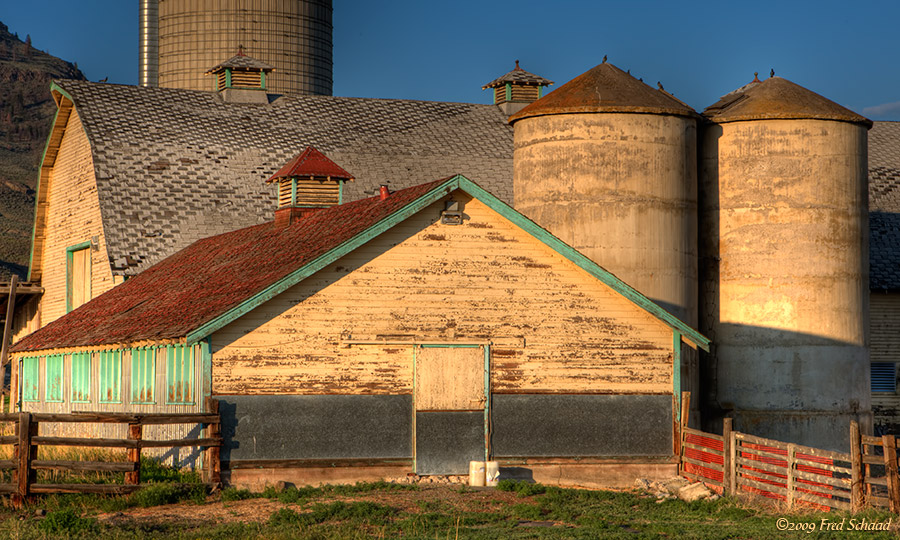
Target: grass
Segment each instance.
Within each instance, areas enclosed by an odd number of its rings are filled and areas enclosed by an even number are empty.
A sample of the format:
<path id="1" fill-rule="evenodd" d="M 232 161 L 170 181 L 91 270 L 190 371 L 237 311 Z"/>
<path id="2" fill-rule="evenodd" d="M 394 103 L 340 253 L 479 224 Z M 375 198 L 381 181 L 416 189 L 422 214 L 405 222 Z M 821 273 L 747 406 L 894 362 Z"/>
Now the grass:
<path id="1" fill-rule="evenodd" d="M 686 538 L 707 539 L 730 538 L 897 538 L 886 532 L 849 532 L 850 519 L 883 522 L 891 517 L 886 512 L 869 512 L 852 516 L 846 514 L 800 513 L 782 514 L 730 498 L 690 503 L 674 500 L 659 501 L 643 493 L 578 490 L 518 482 L 502 483 L 499 490 L 461 488 L 453 486 L 428 486 L 374 482 L 346 486 L 292 487 L 279 491 L 271 488 L 260 493 L 230 488 L 208 498 L 201 485 L 181 487 L 165 481 L 127 497 L 77 496 L 47 496 L 20 512 L 0 508 L 0 537 L 31 538 L 171 539 L 290 538 L 470 538 L 474 539 L 527 538 Z M 145 511 L 142 519 L 99 519 L 104 512 L 135 512 L 129 508 L 142 508 L 181 501 L 173 513 L 184 518 L 156 519 Z M 261 513 L 259 522 L 247 522 L 238 517 L 223 519 L 239 509 Z M 821 519 L 845 523 L 845 531 L 838 533 L 821 530 Z M 779 531 L 779 520 L 798 529 L 793 531 Z M 37 507 L 49 511 L 44 518 L 34 517 Z M 159 471 L 160 477 L 176 476 L 174 471 Z M 190 477 L 170 478 L 182 482 Z"/>

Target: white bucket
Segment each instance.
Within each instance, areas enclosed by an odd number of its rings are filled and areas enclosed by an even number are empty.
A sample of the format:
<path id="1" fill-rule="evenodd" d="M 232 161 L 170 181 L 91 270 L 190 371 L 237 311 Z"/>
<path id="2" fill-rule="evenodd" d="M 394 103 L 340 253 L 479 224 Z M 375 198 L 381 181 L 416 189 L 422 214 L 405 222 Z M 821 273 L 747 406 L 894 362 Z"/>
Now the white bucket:
<path id="1" fill-rule="evenodd" d="M 495 461 L 486 461 L 485 464 L 485 485 L 491 487 L 496 487 L 499 481 L 500 471 L 499 462 Z"/>
<path id="2" fill-rule="evenodd" d="M 475 487 L 485 486 L 485 462 L 481 461 L 470 461 L 469 472 L 469 485 Z"/>

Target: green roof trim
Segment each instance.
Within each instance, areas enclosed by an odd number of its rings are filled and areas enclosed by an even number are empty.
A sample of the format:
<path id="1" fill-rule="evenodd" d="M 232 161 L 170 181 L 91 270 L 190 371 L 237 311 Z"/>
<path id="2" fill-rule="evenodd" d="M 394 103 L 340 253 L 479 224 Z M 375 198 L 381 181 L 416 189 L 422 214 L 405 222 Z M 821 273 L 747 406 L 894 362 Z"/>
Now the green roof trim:
<path id="1" fill-rule="evenodd" d="M 352 251 L 447 195 L 451 191 L 459 186 L 458 179 L 464 177 L 457 175 L 436 187 L 419 198 L 388 216 L 369 228 L 320 256 L 219 316 L 204 324 L 187 335 L 185 340 L 189 343 L 203 340 L 216 331 L 274 297 L 338 259 Z"/>
<path id="2" fill-rule="evenodd" d="M 490 208 L 590 274 L 635 304 L 656 317 L 691 342 L 708 352 L 710 340 L 608 271 L 573 248 L 476 184 L 461 176 L 457 176 L 460 188 L 484 203 Z"/>
<path id="3" fill-rule="evenodd" d="M 465 191 L 511 222 L 638 306 L 651 314 L 668 326 L 677 334 L 706 351 L 709 350 L 710 340 L 633 288 L 505 203 L 462 175 L 456 175 L 354 237 L 325 253 L 231 309 L 194 330 L 186 336 L 186 342 L 191 343 L 205 339 L 215 332 L 345 255 L 373 239 L 457 189 Z"/>
<path id="4" fill-rule="evenodd" d="M 35 203 L 31 242 L 28 269 L 26 277 L 26 281 L 30 282 L 32 279 L 32 272 L 34 260 L 34 250 L 41 185 L 41 176 L 53 133 L 53 128 L 56 124 L 59 115 L 60 109 L 58 104 L 55 112 L 51 130 L 47 138 L 38 169 L 38 177 L 35 189 Z M 74 111 L 74 100 L 70 94 L 54 82 L 51 81 L 50 89 L 51 93 L 56 92 L 71 102 Z M 86 130 L 84 135 L 88 136 Z"/>

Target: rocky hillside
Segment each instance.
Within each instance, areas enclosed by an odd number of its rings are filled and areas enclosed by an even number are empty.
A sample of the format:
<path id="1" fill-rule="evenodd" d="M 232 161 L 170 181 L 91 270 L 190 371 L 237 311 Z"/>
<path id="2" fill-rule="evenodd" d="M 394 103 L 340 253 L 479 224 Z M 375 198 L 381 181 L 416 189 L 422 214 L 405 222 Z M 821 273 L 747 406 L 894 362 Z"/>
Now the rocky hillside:
<path id="1" fill-rule="evenodd" d="M 28 35 L 24 40 L 9 32 L 7 27 L 0 21 L 0 281 L 6 281 L 12 271 L 24 277 L 28 265 L 34 204 L 34 189 L 37 181 L 39 164 L 56 109 L 49 92 L 50 80 L 62 78 L 85 79 L 77 66 L 34 48 Z"/>

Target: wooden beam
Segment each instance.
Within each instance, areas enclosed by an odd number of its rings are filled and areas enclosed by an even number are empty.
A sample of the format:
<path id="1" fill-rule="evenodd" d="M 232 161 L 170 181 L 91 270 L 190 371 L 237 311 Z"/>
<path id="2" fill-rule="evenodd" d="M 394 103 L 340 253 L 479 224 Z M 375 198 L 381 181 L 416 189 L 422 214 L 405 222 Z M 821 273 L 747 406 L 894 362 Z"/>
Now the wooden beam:
<path id="1" fill-rule="evenodd" d="M 6 312 L 6 316 L 2 338 L 2 344 L 0 344 L 0 400 L 5 393 L 5 384 L 6 366 L 8 358 L 8 350 L 11 343 L 12 335 L 12 323 L 14 315 L 16 291 L 18 280 L 18 276 L 12 274 Z"/>
<path id="2" fill-rule="evenodd" d="M 864 507 L 863 494 L 863 485 L 865 481 L 863 474 L 861 447 L 861 437 L 859 428 L 859 424 L 855 421 L 851 421 L 850 430 L 851 468 L 851 512 L 859 512 Z"/>

